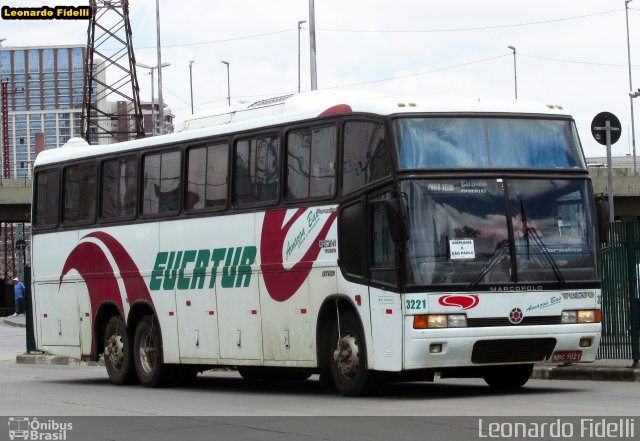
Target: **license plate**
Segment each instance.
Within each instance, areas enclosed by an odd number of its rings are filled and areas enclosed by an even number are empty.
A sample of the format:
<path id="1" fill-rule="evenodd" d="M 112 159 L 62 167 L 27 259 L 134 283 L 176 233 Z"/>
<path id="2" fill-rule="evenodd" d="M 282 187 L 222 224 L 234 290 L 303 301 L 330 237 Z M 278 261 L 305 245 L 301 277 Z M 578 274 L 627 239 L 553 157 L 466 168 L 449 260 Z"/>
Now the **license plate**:
<path id="1" fill-rule="evenodd" d="M 582 353 L 582 350 L 571 350 L 567 351 L 557 351 L 553 353 L 552 360 L 554 362 L 563 362 L 576 361 L 580 361 Z"/>

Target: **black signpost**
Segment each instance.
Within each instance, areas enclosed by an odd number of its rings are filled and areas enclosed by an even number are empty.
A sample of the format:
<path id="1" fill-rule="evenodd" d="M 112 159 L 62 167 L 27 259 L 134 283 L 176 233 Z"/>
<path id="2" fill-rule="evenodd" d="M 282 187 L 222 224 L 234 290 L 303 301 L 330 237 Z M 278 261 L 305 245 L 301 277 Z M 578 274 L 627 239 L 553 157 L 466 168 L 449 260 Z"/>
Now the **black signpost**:
<path id="1" fill-rule="evenodd" d="M 606 145 L 607 151 L 607 168 L 608 172 L 607 187 L 609 211 L 609 223 L 614 222 L 613 184 L 612 174 L 611 153 L 611 145 L 615 143 L 619 140 L 621 133 L 621 125 L 619 119 L 613 114 L 609 112 L 602 112 L 595 116 L 592 122 L 591 127 L 592 134 L 596 141 L 602 145 Z"/>

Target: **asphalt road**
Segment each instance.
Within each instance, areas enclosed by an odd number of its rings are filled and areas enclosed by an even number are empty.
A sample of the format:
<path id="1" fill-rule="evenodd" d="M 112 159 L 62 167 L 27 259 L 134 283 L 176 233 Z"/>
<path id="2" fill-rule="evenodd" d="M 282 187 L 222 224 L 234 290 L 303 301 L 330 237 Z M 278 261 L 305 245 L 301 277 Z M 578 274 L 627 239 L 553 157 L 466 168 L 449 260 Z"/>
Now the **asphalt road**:
<path id="1" fill-rule="evenodd" d="M 308 381 L 265 384 L 245 381 L 234 371 L 208 372 L 199 376 L 194 386 L 183 388 L 149 389 L 138 386 L 114 386 L 109 383 L 104 366 L 64 366 L 15 364 L 15 356 L 24 350 L 24 330 L 0 325 L 0 416 L 11 417 L 38 417 L 41 422 L 51 420 L 73 422 L 75 429 L 66 439 L 100 440 L 229 439 L 291 440 L 306 439 L 330 440 L 417 439 L 478 439 L 478 425 L 481 418 L 486 422 L 496 418 L 508 421 L 524 418 L 543 417 L 542 421 L 554 421 L 558 418 L 603 416 L 618 417 L 640 415 L 640 382 L 531 380 L 526 386 L 514 392 L 496 392 L 477 379 L 447 379 L 434 382 L 396 383 L 384 385 L 375 396 L 363 398 L 345 398 L 322 389 L 315 377 Z M 0 417 L 0 440 L 5 439 L 7 426 Z"/>

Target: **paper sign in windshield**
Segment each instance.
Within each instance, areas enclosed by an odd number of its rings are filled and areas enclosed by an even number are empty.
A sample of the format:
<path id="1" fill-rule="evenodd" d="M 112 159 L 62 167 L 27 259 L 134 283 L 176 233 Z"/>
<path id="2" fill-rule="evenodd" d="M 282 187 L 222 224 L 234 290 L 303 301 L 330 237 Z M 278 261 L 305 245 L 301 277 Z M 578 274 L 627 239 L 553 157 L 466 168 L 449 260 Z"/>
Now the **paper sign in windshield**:
<path id="1" fill-rule="evenodd" d="M 450 250 L 450 260 L 462 260 L 475 259 L 475 250 L 474 243 L 473 239 L 466 239 L 462 240 L 449 240 Z"/>

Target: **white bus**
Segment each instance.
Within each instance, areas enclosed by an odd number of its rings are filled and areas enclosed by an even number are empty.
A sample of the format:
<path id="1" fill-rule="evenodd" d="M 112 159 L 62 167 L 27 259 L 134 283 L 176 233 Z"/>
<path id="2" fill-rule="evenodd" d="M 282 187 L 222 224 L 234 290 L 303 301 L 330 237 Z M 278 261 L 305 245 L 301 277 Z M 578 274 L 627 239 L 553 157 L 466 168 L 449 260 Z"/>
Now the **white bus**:
<path id="1" fill-rule="evenodd" d="M 62 148 L 45 151 L 36 159 L 33 208 L 33 308 L 38 349 L 80 359 L 104 359 L 110 381 L 116 385 L 134 382 L 153 388 L 179 378 L 186 380 L 211 367 L 235 366 L 243 377 L 254 379 L 307 379 L 313 372 L 343 395 L 360 395 L 384 379 L 433 379 L 436 372 L 442 377 L 479 377 L 494 387 L 520 387 L 528 381 L 534 363 L 593 362 L 601 334 L 597 235 L 591 184 L 573 119 L 559 106 L 510 101 L 417 97 L 388 97 L 375 94 L 310 92 L 246 105 L 191 119 L 180 133 L 110 145 L 90 146 L 75 138 Z"/>

